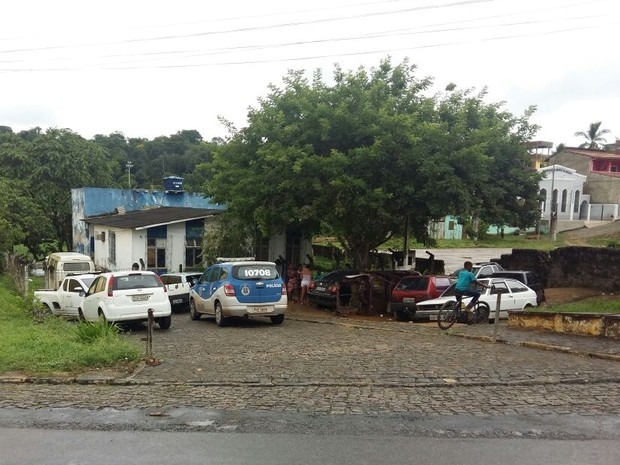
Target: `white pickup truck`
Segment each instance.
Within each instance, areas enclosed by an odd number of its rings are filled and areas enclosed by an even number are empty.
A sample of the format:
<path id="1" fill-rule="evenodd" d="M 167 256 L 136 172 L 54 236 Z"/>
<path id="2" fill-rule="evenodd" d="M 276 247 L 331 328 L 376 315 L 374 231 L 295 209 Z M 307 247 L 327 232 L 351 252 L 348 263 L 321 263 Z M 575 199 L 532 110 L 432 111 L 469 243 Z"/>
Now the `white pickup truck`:
<path id="1" fill-rule="evenodd" d="M 189 297 L 190 289 L 201 276 L 202 272 L 175 272 L 162 274 L 160 277 L 166 287 L 169 299 L 173 309 L 185 309 L 189 307 Z"/>
<path id="2" fill-rule="evenodd" d="M 34 297 L 40 301 L 52 314 L 77 319 L 78 317 L 78 308 L 83 298 L 84 294 L 88 289 L 90 285 L 98 275 L 96 274 L 79 274 L 81 275 L 68 276 L 63 279 L 58 289 L 42 289 L 34 291 Z"/>

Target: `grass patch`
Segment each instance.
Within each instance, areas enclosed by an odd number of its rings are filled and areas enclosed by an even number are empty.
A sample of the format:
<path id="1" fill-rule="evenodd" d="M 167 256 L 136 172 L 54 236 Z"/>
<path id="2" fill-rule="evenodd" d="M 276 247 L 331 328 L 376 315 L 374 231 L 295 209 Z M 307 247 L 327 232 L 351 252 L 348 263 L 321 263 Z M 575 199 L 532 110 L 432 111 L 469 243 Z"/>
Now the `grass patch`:
<path id="1" fill-rule="evenodd" d="M 31 299 L 20 296 L 13 290 L 9 276 L 0 275 L 0 372 L 18 371 L 33 375 L 63 372 L 79 372 L 85 369 L 113 367 L 135 362 L 142 356 L 142 350 L 115 331 L 98 331 L 99 336 L 91 338 L 89 342 L 84 342 L 78 335 L 80 324 L 51 316 L 42 319 L 38 313 L 34 314 Z"/>
<path id="2" fill-rule="evenodd" d="M 612 314 L 620 314 L 620 300 L 618 296 L 611 295 L 607 296 L 602 296 L 592 297 L 576 302 L 559 304 L 545 307 L 536 307 L 529 309 L 530 311 L 549 312 L 574 313 L 589 313 Z"/>

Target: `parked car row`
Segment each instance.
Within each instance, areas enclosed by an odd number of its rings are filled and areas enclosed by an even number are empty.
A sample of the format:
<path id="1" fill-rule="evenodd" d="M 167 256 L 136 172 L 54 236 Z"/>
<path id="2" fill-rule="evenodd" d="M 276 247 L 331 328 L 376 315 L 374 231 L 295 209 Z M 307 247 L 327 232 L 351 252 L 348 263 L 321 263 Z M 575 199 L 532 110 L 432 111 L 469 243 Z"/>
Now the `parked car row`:
<path id="1" fill-rule="evenodd" d="M 501 293 L 500 310 L 500 318 L 507 318 L 508 311 L 520 310 L 542 304 L 545 300 L 544 287 L 541 280 L 532 271 L 504 270 L 502 266 L 494 262 L 486 262 L 474 265 L 472 271 L 480 281 L 492 287 L 488 289 L 479 286 L 482 304 L 488 306 L 491 312 L 490 321 L 494 321 L 494 314 L 497 304 L 497 295 Z M 455 300 L 454 286 L 459 270 L 449 276 L 425 275 L 412 275 L 402 277 L 392 290 L 389 308 L 395 319 L 399 321 L 422 320 L 435 320 L 441 306 L 448 302 Z M 321 307 L 334 308 L 338 305 L 347 305 L 351 298 L 351 277 L 357 274 L 358 270 L 336 270 L 316 280 L 311 286 L 308 294 L 310 302 Z M 466 304 L 470 299 L 463 299 Z"/>
<path id="2" fill-rule="evenodd" d="M 213 317 L 218 326 L 224 326 L 230 318 L 268 318 L 276 326 L 283 322 L 288 301 L 286 287 L 274 262 L 244 260 L 215 263 L 203 272 L 166 273 L 160 277 L 152 271 L 128 271 L 68 276 L 57 290 L 39 290 L 34 294 L 53 314 L 93 321 L 102 319 L 113 322 L 145 321 L 148 316 L 148 310 L 152 308 L 154 318 L 162 329 L 170 328 L 172 307 L 189 307 L 189 316 L 198 321 L 203 315 Z M 446 302 L 455 302 L 455 276 L 432 276 L 400 272 L 385 289 L 386 295 L 391 296 L 388 307 L 398 321 L 435 320 L 439 310 Z M 532 271 L 502 270 L 493 271 L 491 278 L 477 278 L 489 288 L 480 288 L 481 295 L 480 302 L 489 307 L 492 321 L 500 292 L 500 317 L 506 317 L 509 310 L 520 310 L 538 305 L 545 301 L 544 288 L 540 279 Z M 312 282 L 308 293 L 309 301 L 319 306 L 335 308 L 348 305 L 352 297 L 352 287 L 356 277 L 372 275 L 351 269 L 330 272 Z M 496 270 L 499 264 L 485 263 L 477 266 L 478 276 L 490 270 Z"/>

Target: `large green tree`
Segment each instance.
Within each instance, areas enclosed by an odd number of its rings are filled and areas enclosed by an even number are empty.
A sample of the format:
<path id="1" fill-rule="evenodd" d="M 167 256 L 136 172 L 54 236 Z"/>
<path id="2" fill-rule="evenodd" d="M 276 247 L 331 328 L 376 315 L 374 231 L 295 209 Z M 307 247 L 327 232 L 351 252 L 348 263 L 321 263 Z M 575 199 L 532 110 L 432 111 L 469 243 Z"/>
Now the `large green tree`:
<path id="1" fill-rule="evenodd" d="M 587 140 L 579 146 L 580 148 L 597 149 L 602 149 L 602 144 L 606 142 L 606 140 L 603 136 L 611 132 L 607 129 L 601 129 L 602 122 L 598 121 L 600 122 L 591 123 L 587 131 L 581 131 L 575 132 L 574 137 L 581 137 Z"/>
<path id="2" fill-rule="evenodd" d="M 25 243 L 34 246 L 35 242 L 54 242 L 62 249 L 70 250 L 72 246 L 72 220 L 71 189 L 82 187 L 114 187 L 114 164 L 102 147 L 66 129 L 50 129 L 45 132 L 38 131 L 28 131 L 13 137 L 5 134 L 0 150 L 1 175 L 17 187 L 17 179 L 22 181 L 19 185 L 20 192 L 29 199 L 38 209 L 40 216 L 40 222 L 33 221 L 28 229 L 29 237 L 24 239 Z"/>
<path id="3" fill-rule="evenodd" d="M 502 110 L 500 104 L 484 104 L 484 93 L 473 95 L 450 88 L 445 95 L 427 96 L 431 79 L 415 77 L 415 67 L 405 62 L 395 67 L 386 59 L 376 68 L 345 72 L 336 66 L 332 85 L 327 84 L 318 70 L 310 82 L 301 71 L 291 71 L 284 79 L 284 87 L 270 86 L 269 93 L 248 115 L 250 125 L 232 134 L 231 141 L 217 151 L 207 177 L 206 193 L 241 217 L 258 225 L 263 234 L 271 234 L 292 226 L 312 234 L 325 228 L 337 236 L 357 266 L 365 268 L 369 251 L 381 244 L 395 232 L 402 231 L 406 216 L 413 234 L 418 240 L 427 241 L 427 223 L 448 214 L 494 217 L 495 222 L 504 222 L 538 191 L 532 172 L 527 169 L 526 151 L 521 145 L 535 128 L 527 124 L 528 113 L 519 119 Z M 516 171 L 518 179 L 502 187 Z M 507 166 L 495 167 L 497 159 L 504 161 Z M 503 202 L 503 211 L 496 211 L 497 202 Z"/>

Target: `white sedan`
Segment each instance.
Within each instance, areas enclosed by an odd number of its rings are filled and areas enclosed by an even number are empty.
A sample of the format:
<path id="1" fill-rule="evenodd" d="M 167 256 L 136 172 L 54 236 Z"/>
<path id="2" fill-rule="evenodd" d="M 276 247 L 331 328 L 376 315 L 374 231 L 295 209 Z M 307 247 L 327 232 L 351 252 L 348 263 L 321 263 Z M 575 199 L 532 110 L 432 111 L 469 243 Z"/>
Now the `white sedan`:
<path id="1" fill-rule="evenodd" d="M 537 306 L 537 300 L 535 292 L 524 284 L 514 279 L 506 278 L 494 278 L 490 279 L 479 279 L 481 283 L 492 286 L 491 288 L 483 288 L 479 285 L 477 289 L 481 292 L 480 302 L 488 307 L 490 311 L 490 322 L 494 319 L 497 303 L 498 294 L 501 293 L 500 312 L 500 318 L 508 318 L 508 310 L 521 310 L 529 307 L 533 307 Z M 455 284 L 452 284 L 441 296 L 435 299 L 423 301 L 416 305 L 416 310 L 413 318 L 423 320 L 436 320 L 440 308 L 447 302 L 455 302 L 456 298 L 454 292 Z M 465 297 L 462 302 L 467 303 L 472 299 L 469 297 Z"/>

